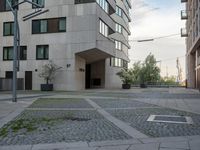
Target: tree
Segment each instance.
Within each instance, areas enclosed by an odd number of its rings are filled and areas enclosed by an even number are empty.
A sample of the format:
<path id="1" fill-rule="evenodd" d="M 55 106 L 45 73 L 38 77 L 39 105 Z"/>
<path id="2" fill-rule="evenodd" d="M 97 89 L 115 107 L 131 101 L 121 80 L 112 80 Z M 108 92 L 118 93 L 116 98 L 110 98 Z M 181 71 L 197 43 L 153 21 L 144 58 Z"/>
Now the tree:
<path id="1" fill-rule="evenodd" d="M 132 71 L 134 75 L 133 78 L 133 83 L 137 83 L 136 84 L 140 82 L 140 76 L 143 63 L 142 65 L 141 61 L 138 61 L 134 63 L 133 66 Z"/>
<path id="2" fill-rule="evenodd" d="M 157 65 L 157 62 L 153 54 L 150 53 L 146 58 L 141 69 L 140 74 L 140 80 L 142 83 L 151 82 L 158 82 L 160 79 L 161 78 L 160 73 L 160 69 Z"/>
<path id="3" fill-rule="evenodd" d="M 62 68 L 63 67 L 60 67 L 53 63 L 54 62 L 50 60 L 48 64 L 44 64 L 46 65 L 42 66 L 42 70 L 40 74 L 39 73 L 39 77 L 44 78 L 44 81 L 45 79 L 47 86 L 49 83 L 50 82 L 55 78 L 55 76 L 56 72 Z"/>

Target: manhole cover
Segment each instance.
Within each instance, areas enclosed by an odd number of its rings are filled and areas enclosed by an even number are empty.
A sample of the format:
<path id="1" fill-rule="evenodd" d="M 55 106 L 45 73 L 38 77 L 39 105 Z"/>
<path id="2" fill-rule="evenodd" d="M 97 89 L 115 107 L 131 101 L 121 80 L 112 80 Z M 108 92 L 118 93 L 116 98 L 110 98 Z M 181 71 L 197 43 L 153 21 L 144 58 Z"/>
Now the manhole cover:
<path id="1" fill-rule="evenodd" d="M 189 124 L 193 124 L 192 118 L 187 116 L 179 116 L 163 115 L 150 115 L 150 116 L 147 121 L 154 122 L 159 122 L 170 123 L 174 123 Z"/>

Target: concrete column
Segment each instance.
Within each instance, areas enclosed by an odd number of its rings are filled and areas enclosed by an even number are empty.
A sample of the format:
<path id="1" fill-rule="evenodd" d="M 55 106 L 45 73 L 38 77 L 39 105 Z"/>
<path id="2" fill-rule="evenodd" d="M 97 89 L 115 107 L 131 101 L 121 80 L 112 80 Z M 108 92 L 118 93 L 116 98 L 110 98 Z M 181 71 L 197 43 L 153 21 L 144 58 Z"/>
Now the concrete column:
<path id="1" fill-rule="evenodd" d="M 196 86 L 196 75 L 195 66 L 196 68 L 195 64 L 196 62 L 195 55 L 193 54 L 189 54 L 187 57 L 187 67 L 188 65 L 187 70 L 187 87 L 190 88 L 195 88 Z"/>

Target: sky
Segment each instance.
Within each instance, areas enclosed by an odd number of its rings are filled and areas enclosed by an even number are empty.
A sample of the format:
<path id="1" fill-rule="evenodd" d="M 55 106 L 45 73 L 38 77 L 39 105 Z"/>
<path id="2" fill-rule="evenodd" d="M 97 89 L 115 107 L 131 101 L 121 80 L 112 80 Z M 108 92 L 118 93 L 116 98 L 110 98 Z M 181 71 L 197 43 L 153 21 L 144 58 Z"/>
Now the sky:
<path id="1" fill-rule="evenodd" d="M 158 64 L 159 68 L 161 66 L 161 76 L 172 75 L 177 75 L 176 60 L 178 57 L 183 71 L 183 76 L 185 79 L 185 54 L 186 52 L 185 39 L 178 35 L 171 37 L 161 39 L 157 39 L 153 41 L 149 42 L 136 42 L 137 40 L 141 40 L 151 38 L 160 37 L 168 35 L 176 34 L 180 34 L 180 29 L 185 26 L 185 21 L 181 20 L 180 12 L 184 9 L 184 4 L 181 4 L 180 0 L 132 0 L 132 8 L 131 13 L 132 21 L 130 25 L 131 32 L 130 41 L 131 49 L 129 52 L 129 56 L 131 61 L 130 66 L 131 67 L 133 63 L 139 60 L 143 61 L 149 53 L 153 53 L 157 60 L 162 62 Z"/>

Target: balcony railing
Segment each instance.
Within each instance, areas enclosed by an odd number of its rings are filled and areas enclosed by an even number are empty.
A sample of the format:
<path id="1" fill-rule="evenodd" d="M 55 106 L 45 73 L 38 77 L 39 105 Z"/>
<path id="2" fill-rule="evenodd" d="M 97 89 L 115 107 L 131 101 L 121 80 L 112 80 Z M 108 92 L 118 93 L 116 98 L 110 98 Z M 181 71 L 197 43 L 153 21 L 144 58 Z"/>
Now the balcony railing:
<path id="1" fill-rule="evenodd" d="M 181 0 L 181 4 L 182 3 L 188 2 L 188 0 Z"/>
<path id="2" fill-rule="evenodd" d="M 187 29 L 183 28 L 181 30 L 181 37 L 188 37 Z"/>
<path id="3" fill-rule="evenodd" d="M 181 19 L 184 20 L 188 19 L 188 12 L 186 10 L 182 10 L 181 13 Z"/>

